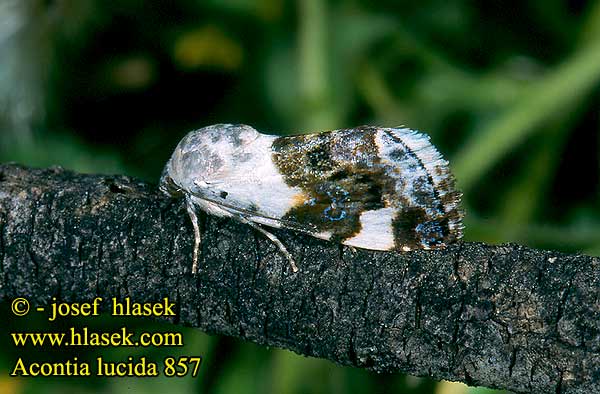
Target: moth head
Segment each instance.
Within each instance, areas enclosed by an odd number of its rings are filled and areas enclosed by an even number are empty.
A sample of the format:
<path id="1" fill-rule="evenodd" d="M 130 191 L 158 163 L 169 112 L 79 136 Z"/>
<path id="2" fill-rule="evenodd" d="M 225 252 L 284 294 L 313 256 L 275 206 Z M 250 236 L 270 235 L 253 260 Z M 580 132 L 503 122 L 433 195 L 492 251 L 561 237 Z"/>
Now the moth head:
<path id="1" fill-rule="evenodd" d="M 170 164 L 167 164 L 163 170 L 160 180 L 159 185 L 159 190 L 164 194 L 170 197 L 176 198 L 184 196 L 183 190 L 179 187 L 177 185 L 171 177 L 170 177 L 168 169 Z"/>
<path id="2" fill-rule="evenodd" d="M 249 153 L 248 147 L 261 135 L 254 128 L 244 125 L 218 124 L 199 129 L 188 133 L 179 143 L 164 169 L 160 187 L 162 191 L 172 196 L 176 196 L 178 192 L 189 192 L 210 188 L 228 178 L 237 163 L 244 160 Z"/>

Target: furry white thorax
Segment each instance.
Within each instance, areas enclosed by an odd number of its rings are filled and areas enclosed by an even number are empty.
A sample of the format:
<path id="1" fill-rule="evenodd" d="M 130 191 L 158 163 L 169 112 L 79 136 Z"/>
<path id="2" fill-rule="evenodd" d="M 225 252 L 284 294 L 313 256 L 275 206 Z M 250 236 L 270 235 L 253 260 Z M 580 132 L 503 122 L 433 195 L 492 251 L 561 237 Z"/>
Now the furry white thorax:
<path id="1" fill-rule="evenodd" d="M 293 197 L 301 193 L 301 189 L 288 186 L 272 161 L 271 145 L 276 137 L 257 133 L 253 128 L 247 133 L 241 134 L 245 140 L 239 147 L 224 138 L 214 141 L 205 141 L 200 145 L 184 144 L 178 147 L 171 163 L 171 173 L 174 180 L 183 190 L 195 190 L 197 193 L 193 201 L 205 209 L 207 204 L 198 204 L 198 200 L 205 199 L 219 202 L 237 209 L 253 211 L 258 215 L 270 218 L 281 218 L 293 205 Z M 202 150 L 214 152 L 214 159 L 197 165 L 190 165 L 182 160 L 184 154 L 193 154 L 194 150 L 198 152 Z"/>

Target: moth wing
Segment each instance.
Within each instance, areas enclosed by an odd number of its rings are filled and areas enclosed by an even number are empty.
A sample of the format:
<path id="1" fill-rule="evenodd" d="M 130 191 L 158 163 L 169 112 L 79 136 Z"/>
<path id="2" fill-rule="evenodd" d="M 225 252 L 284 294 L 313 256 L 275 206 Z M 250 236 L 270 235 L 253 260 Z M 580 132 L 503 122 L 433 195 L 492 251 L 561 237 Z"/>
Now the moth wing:
<path id="1" fill-rule="evenodd" d="M 204 193 L 199 193 L 197 188 L 191 192 L 200 208 L 205 211 L 216 216 L 230 216 L 236 219 L 240 217 L 251 221 L 258 224 L 276 228 L 283 228 L 310 234 L 321 238 L 328 239 L 315 234 L 317 231 L 315 227 L 307 223 L 301 223 L 271 216 L 268 213 L 262 212 L 257 209 L 244 208 L 243 204 L 209 197 Z M 227 213 L 227 215 L 219 214 L 213 210 L 218 210 Z"/>
<path id="2" fill-rule="evenodd" d="M 387 168 L 379 163 L 378 149 L 375 139 L 378 128 L 358 128 L 321 133 L 308 136 L 281 137 L 273 143 L 273 160 L 288 184 L 301 189 L 304 193 L 300 193 L 281 219 L 315 228 L 313 235 L 345 244 L 369 249 L 384 250 L 394 249 L 394 240 L 392 224 L 396 206 L 390 204 L 389 197 L 394 193 L 395 181 L 386 174 Z"/>
<path id="3" fill-rule="evenodd" d="M 294 203 L 281 218 L 270 221 L 258 216 L 252 219 L 258 223 L 299 230 L 322 239 L 330 239 L 347 245 L 376 250 L 389 250 L 394 248 L 394 238 L 392 224 L 397 209 L 393 207 L 385 207 L 383 199 L 383 189 L 387 188 L 381 176 L 381 169 L 377 168 L 358 167 L 351 171 L 340 171 L 330 176 L 320 179 L 295 198 Z"/>

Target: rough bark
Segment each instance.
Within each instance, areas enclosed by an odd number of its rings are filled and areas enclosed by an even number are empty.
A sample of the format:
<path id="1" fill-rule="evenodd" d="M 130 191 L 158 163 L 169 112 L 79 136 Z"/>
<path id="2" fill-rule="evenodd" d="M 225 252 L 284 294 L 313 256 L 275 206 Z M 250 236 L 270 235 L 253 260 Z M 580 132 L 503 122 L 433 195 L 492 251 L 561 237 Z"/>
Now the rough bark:
<path id="1" fill-rule="evenodd" d="M 98 295 L 105 298 L 130 296 L 134 301 L 156 301 L 168 296 L 176 301 L 178 310 L 173 323 L 193 326 L 209 333 L 234 336 L 265 345 L 282 347 L 304 354 L 377 371 L 396 371 L 527 393 L 600 393 L 600 259 L 538 250 L 512 244 L 459 243 L 443 250 L 402 253 L 355 250 L 288 231 L 275 231 L 295 257 L 300 271 L 294 274 L 274 245 L 248 227 L 229 220 L 202 217 L 203 237 L 199 275 L 191 276 L 192 228 L 181 201 L 166 199 L 158 194 L 156 187 L 124 176 L 82 175 L 56 168 L 38 170 L 9 164 L 0 166 L 0 300 L 7 301 L 15 297 L 27 297 L 33 302 L 46 303 L 53 295 L 65 301 L 87 301 Z"/>

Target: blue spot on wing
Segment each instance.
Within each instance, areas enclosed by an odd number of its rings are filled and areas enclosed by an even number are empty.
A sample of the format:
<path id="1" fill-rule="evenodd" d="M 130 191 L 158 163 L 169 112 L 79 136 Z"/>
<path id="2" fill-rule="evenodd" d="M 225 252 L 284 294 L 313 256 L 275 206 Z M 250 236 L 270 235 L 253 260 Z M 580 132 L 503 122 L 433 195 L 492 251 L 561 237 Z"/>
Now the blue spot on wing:
<path id="1" fill-rule="evenodd" d="M 332 221 L 336 221 L 344 219 L 346 216 L 346 211 L 344 210 L 339 210 L 336 206 L 335 208 L 334 207 L 330 205 L 323 212 L 326 218 Z M 334 209 L 335 209 L 336 210 L 337 216 L 334 214 L 333 216 L 330 212 Z"/>
<path id="2" fill-rule="evenodd" d="M 331 204 L 324 209 L 323 213 L 325 218 L 331 221 L 338 221 L 343 219 L 348 215 L 345 209 L 345 202 L 349 200 L 349 193 L 341 187 L 337 186 L 332 190 L 327 190 L 326 193 L 331 200 Z"/>

